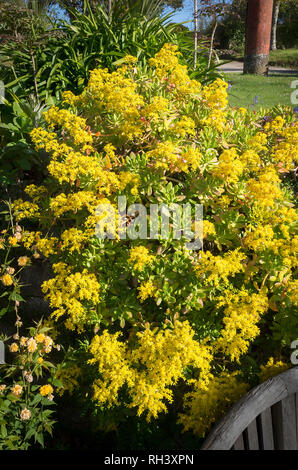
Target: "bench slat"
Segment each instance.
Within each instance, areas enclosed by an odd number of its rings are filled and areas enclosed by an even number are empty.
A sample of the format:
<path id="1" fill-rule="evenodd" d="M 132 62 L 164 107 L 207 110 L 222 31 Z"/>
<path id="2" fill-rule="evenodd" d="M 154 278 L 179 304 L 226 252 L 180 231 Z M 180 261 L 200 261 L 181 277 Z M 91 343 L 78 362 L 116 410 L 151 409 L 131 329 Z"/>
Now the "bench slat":
<path id="1" fill-rule="evenodd" d="M 258 435 L 257 424 L 256 420 L 253 420 L 249 425 L 247 428 L 247 434 L 248 446 L 248 450 L 259 450 L 259 442 Z"/>
<path id="2" fill-rule="evenodd" d="M 245 450 L 243 435 L 244 434 L 240 434 L 240 435 L 234 444 L 233 449 L 234 450 Z"/>
<path id="3" fill-rule="evenodd" d="M 275 448 L 278 450 L 297 450 L 297 441 L 296 418 L 296 409 L 295 396 L 296 395 L 292 394 L 278 403 L 272 406 L 272 413 L 274 434 Z"/>
<path id="4" fill-rule="evenodd" d="M 269 409 L 264 410 L 259 417 L 259 421 L 261 430 L 262 448 L 264 450 L 274 450 L 274 441 L 273 430 L 272 421 L 271 408 L 267 408 Z"/>

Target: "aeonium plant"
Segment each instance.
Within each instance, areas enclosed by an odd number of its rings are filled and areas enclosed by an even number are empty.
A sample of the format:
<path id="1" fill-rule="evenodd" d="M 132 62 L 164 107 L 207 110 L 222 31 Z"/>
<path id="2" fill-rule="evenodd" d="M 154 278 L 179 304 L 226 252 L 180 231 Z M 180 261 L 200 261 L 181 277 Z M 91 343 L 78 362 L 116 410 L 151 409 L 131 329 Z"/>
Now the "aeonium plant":
<path id="1" fill-rule="evenodd" d="M 256 370 L 281 351 L 285 341 L 298 337 L 298 322 L 293 307 L 297 301 L 295 280 L 297 237 L 294 226 L 297 221 L 293 191 L 286 179 L 296 168 L 298 127 L 293 110 L 285 108 L 257 113 L 228 106 L 227 83 L 220 78 L 206 87 L 189 77 L 186 68 L 180 64 L 177 47 L 167 44 L 142 68 L 135 57 L 128 56 L 118 70 L 96 69 L 91 72 L 89 83 L 81 95 L 65 92 L 62 103 L 44 113 L 46 126 L 33 129 L 32 140 L 36 149 L 43 149 L 49 154 L 48 177 L 41 186 L 31 185 L 26 188 L 26 200 L 13 201 L 14 215 L 23 227 L 21 241 L 25 248 L 41 254 L 52 262 L 54 277 L 43 283 L 42 289 L 52 309 L 51 316 L 62 333 L 74 344 L 84 344 L 90 361 L 77 357 L 78 365 L 90 368 L 90 389 L 99 411 L 120 407 L 150 420 L 167 411 L 169 404 L 174 402 L 184 429 L 190 429 L 202 436 L 227 404 L 241 396 L 248 387 L 244 364 L 249 356 Z M 163 215 L 171 205 L 189 205 L 191 212 L 196 205 L 203 205 L 203 228 L 194 226 L 194 232 L 202 230 L 203 246 L 198 250 L 189 249 L 186 235 L 175 237 L 172 229 L 167 237 L 150 234 L 154 219 L 148 216 L 152 204 L 163 206 Z M 103 207 L 117 210 L 120 196 L 130 205 L 140 205 L 125 213 L 124 221 L 118 214 L 109 227 L 109 237 L 99 237 L 97 229 L 109 221 L 99 209 Z M 145 235 L 128 236 L 129 229 L 145 208 L 148 225 Z M 162 223 L 161 210 L 156 219 Z M 267 339 L 267 349 L 261 343 Z"/>
<path id="2" fill-rule="evenodd" d="M 50 356 L 53 348 L 60 349 L 49 335 L 49 329 L 39 324 L 35 327 L 30 328 L 28 336 L 20 336 L 21 321 L 17 320 L 17 332 L 10 341 L 6 341 L 13 361 L 0 365 L 0 450 L 25 450 L 35 443 L 44 447 L 44 433 L 52 433 L 52 427 L 55 422 L 53 418 L 54 411 L 52 408 L 55 403 L 55 385 L 61 386 L 60 382 L 55 378 L 56 368 L 50 360 Z"/>

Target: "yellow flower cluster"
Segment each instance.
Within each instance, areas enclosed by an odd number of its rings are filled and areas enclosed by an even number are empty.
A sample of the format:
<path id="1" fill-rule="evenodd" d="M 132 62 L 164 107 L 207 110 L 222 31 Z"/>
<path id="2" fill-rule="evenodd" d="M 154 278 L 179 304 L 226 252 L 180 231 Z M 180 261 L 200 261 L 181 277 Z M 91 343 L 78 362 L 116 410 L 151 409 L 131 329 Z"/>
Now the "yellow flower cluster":
<path id="1" fill-rule="evenodd" d="M 53 265 L 53 269 L 57 276 L 43 283 L 42 289 L 49 301 L 51 307 L 56 309 L 52 312 L 52 317 L 57 319 L 64 315 L 69 315 L 64 325 L 73 331 L 76 327 L 80 333 L 83 327 L 88 321 L 88 309 L 84 306 L 82 302 L 86 302 L 92 305 L 96 305 L 99 301 L 100 286 L 95 275 L 84 269 L 80 272 L 71 273 L 72 268 L 64 263 L 58 263 Z"/>
<path id="2" fill-rule="evenodd" d="M 290 281 L 287 286 L 287 294 L 289 297 L 293 305 L 296 307 L 298 306 L 298 280 L 292 280 L 294 281 Z"/>
<path id="3" fill-rule="evenodd" d="M 136 271 L 143 271 L 145 267 L 145 266 L 152 265 L 155 259 L 154 255 L 149 255 L 149 251 L 146 247 L 142 246 L 138 246 L 133 248 L 130 250 L 130 255 L 128 261 L 129 264 L 133 264 L 133 269 Z"/>
<path id="4" fill-rule="evenodd" d="M 11 286 L 13 283 L 13 279 L 10 274 L 7 273 L 5 274 L 0 278 L 3 285 L 6 286 Z"/>
<path id="5" fill-rule="evenodd" d="M 33 203 L 28 201 L 24 201 L 21 199 L 17 199 L 19 200 L 14 201 L 12 205 L 15 218 L 18 221 L 25 218 L 38 218 L 40 215 L 39 206 L 35 203 Z"/>
<path id="6" fill-rule="evenodd" d="M 190 168 L 195 171 L 199 166 L 201 159 L 202 155 L 197 148 L 190 147 L 188 148 L 186 147 L 184 151 L 180 152 L 176 145 L 172 141 L 159 142 L 155 149 L 148 151 L 146 155 L 149 160 L 154 162 L 155 168 L 159 168 L 176 172 L 182 171 L 184 172 L 188 172 Z"/>
<path id="7" fill-rule="evenodd" d="M 281 170 L 289 170 L 294 169 L 295 165 L 298 161 L 298 150 L 297 146 L 298 136 L 298 125 L 296 121 L 293 126 L 289 127 L 285 127 L 279 130 L 279 134 L 284 138 L 282 139 L 277 139 L 277 144 L 273 147 L 271 157 L 276 166 Z M 270 124 L 272 125 L 274 121 Z"/>
<path id="8" fill-rule="evenodd" d="M 44 118 L 49 124 L 49 130 L 53 130 L 55 126 L 62 127 L 73 140 L 76 146 L 80 146 L 92 143 L 92 137 L 90 133 L 86 129 L 86 120 L 80 117 L 75 115 L 69 111 L 64 109 L 62 110 L 54 106 L 44 113 Z"/>
<path id="9" fill-rule="evenodd" d="M 190 135 L 195 136 L 196 134 L 196 127 L 195 123 L 192 118 L 191 118 L 187 116 L 183 116 L 180 120 L 176 121 L 173 126 L 172 129 L 173 132 L 176 136 L 184 138 L 186 135 Z"/>
<path id="10" fill-rule="evenodd" d="M 244 383 L 241 379 L 237 377 L 237 373 L 222 372 L 218 377 L 211 377 L 207 386 L 198 381 L 194 384 L 194 390 L 186 394 L 184 398 L 185 413 L 181 414 L 178 421 L 183 425 L 185 431 L 191 430 L 200 437 L 204 437 L 211 426 L 215 423 L 227 412 L 231 405 L 238 401 L 248 390 L 248 384 Z"/>
<path id="11" fill-rule="evenodd" d="M 165 44 L 161 50 L 155 56 L 155 57 L 148 60 L 151 66 L 155 67 L 156 76 L 162 81 L 164 81 L 167 88 L 169 90 L 175 95 L 179 97 L 185 97 L 185 95 L 191 95 L 194 97 L 200 93 L 201 89 L 201 84 L 195 80 L 191 80 L 188 74 L 187 67 L 180 64 L 177 51 L 178 47 L 171 44 Z"/>
<path id="12" fill-rule="evenodd" d="M 42 185 L 41 186 L 37 186 L 33 184 L 26 186 L 25 191 L 25 193 L 31 197 L 34 203 L 40 201 L 40 199 L 46 196 L 48 191 L 46 187 Z"/>
<path id="13" fill-rule="evenodd" d="M 212 109 L 208 116 L 209 117 L 202 118 L 201 123 L 204 127 L 213 128 L 220 132 L 223 132 L 226 128 L 226 120 L 227 112 L 221 109 Z"/>
<path id="14" fill-rule="evenodd" d="M 78 251 L 79 253 L 82 248 L 82 244 L 88 239 L 88 233 L 74 227 L 64 231 L 61 235 L 62 244 L 61 247 L 62 250 L 67 250 L 71 253 L 74 251 Z"/>
<path id="15" fill-rule="evenodd" d="M 63 192 L 54 198 L 51 198 L 50 203 L 50 208 L 55 216 L 60 216 L 65 213 L 70 211 L 77 212 L 85 207 L 91 212 L 92 212 L 97 205 L 97 201 L 93 191 L 81 191 L 71 194 L 65 195 Z"/>
<path id="16" fill-rule="evenodd" d="M 204 100 L 206 100 L 207 105 L 211 108 L 220 109 L 225 108 L 228 104 L 227 93 L 228 83 L 221 79 L 217 79 L 209 85 L 204 87 L 202 95 Z"/>
<path id="17" fill-rule="evenodd" d="M 97 365 L 102 379 L 97 379 L 94 384 L 94 398 L 100 405 L 106 403 L 110 406 L 117 403 L 118 395 L 121 388 L 126 384 L 132 401 L 126 406 L 138 408 L 137 415 L 147 412 L 147 420 L 151 419 L 167 409 L 165 402 L 171 402 L 173 398 L 172 385 L 176 384 L 179 379 L 186 380 L 184 373 L 185 368 L 191 366 L 200 370 L 202 381 L 207 379 L 210 369 L 210 364 L 212 357 L 208 346 L 193 339 L 194 333 L 188 322 L 176 322 L 173 330 L 167 329 L 158 331 L 146 330 L 137 334 L 138 340 L 138 347 L 132 350 L 124 343 L 119 340 L 119 333 L 112 335 L 105 330 L 100 336 L 96 335 L 93 339 L 90 347 L 90 351 L 93 357 L 89 362 Z"/>
<path id="18" fill-rule="evenodd" d="M 278 175 L 273 167 L 267 168 L 260 172 L 258 179 L 252 179 L 248 180 L 247 185 L 248 193 L 249 197 L 254 204 L 262 208 L 269 208 L 274 206 L 275 201 L 282 197 L 282 193 L 280 187 L 280 181 Z"/>
<path id="19" fill-rule="evenodd" d="M 290 368 L 290 364 L 285 363 L 282 361 L 275 361 L 273 357 L 271 357 L 265 366 L 261 365 L 260 369 L 260 381 L 263 382 L 276 375 L 283 372 L 288 369 Z"/>
<path id="20" fill-rule="evenodd" d="M 48 384 L 46 385 L 44 385 L 40 387 L 40 394 L 43 396 L 48 396 L 52 394 L 53 392 L 54 391 L 52 386 Z"/>
<path id="21" fill-rule="evenodd" d="M 170 104 L 168 99 L 162 96 L 154 96 L 151 103 L 145 105 L 142 110 L 142 116 L 146 119 L 151 122 L 157 122 L 162 121 L 168 117 L 170 111 L 169 107 L 169 103 Z"/>
<path id="22" fill-rule="evenodd" d="M 248 144 L 252 146 L 255 151 L 258 152 L 267 151 L 267 147 L 268 141 L 266 133 L 262 132 L 259 132 L 255 134 L 253 138 L 249 139 Z"/>
<path id="23" fill-rule="evenodd" d="M 260 291 L 258 294 L 249 292 L 242 288 L 241 290 L 236 293 L 226 291 L 224 295 L 218 298 L 218 307 L 225 306 L 223 322 L 224 326 L 216 343 L 216 348 L 223 351 L 226 355 L 230 356 L 232 361 L 239 361 L 240 356 L 246 352 L 250 343 L 259 333 L 259 329 L 257 325 L 261 317 L 261 315 L 265 313 L 268 308 L 268 300 L 265 294 Z"/>
<path id="24" fill-rule="evenodd" d="M 242 174 L 244 167 L 241 161 L 238 157 L 237 151 L 233 148 L 224 151 L 219 158 L 218 164 L 213 171 L 213 175 L 219 178 L 228 183 L 234 183 L 238 181 L 240 175 Z"/>
<path id="25" fill-rule="evenodd" d="M 139 293 L 138 297 L 139 297 L 141 302 L 143 302 L 149 297 L 153 297 L 157 295 L 157 291 L 156 287 L 152 281 L 150 279 L 149 281 L 142 283 L 139 287 Z"/>
<path id="26" fill-rule="evenodd" d="M 230 275 L 232 277 L 238 273 L 244 271 L 243 261 L 246 257 L 246 255 L 237 249 L 237 250 L 227 252 L 222 256 L 215 256 L 208 252 L 203 252 L 195 265 L 195 272 L 204 284 L 210 284 L 219 287 L 221 283 L 228 284 Z"/>
<path id="27" fill-rule="evenodd" d="M 40 219 L 40 231 L 14 231 L 11 237 L 1 232 L 0 247 L 9 249 L 23 245 L 35 259 L 43 255 L 52 260 L 55 277 L 43 283 L 43 291 L 53 310 L 52 318 L 56 321 L 63 316 L 67 328 L 88 334 L 99 327 L 110 328 L 95 336 L 91 344 L 92 364 L 97 364 L 99 374 L 94 384 L 94 397 L 100 406 L 122 404 L 134 407 L 138 414 L 146 413 L 148 418 L 158 416 L 173 399 L 174 387 L 177 382 L 194 387 L 193 395 L 186 399 L 190 405 L 183 424 L 201 434 L 213 423 L 219 410 L 245 392 L 245 385 L 227 372 L 217 377 L 223 365 L 233 369 L 259 333 L 259 322 L 268 308 L 276 311 L 273 325 L 278 324 L 279 316 L 296 321 L 291 309 L 297 298 L 297 286 L 291 273 L 297 262 L 298 237 L 294 235 L 297 217 L 292 200 L 292 188 L 282 184 L 287 172 L 293 169 L 297 153 L 297 127 L 293 113 L 285 111 L 278 118 L 274 109 L 267 125 L 261 114 L 227 107 L 227 84 L 221 79 L 203 87 L 189 77 L 186 67 L 180 64 L 176 46 L 165 45 L 145 70 L 137 65 L 135 58 L 127 57 L 124 65 L 112 72 L 99 69 L 92 71 L 88 85 L 79 97 L 66 91 L 62 108 L 54 107 L 46 112 L 46 129 L 36 127 L 31 134 L 36 150 L 42 149 L 49 154 L 48 177 L 43 186 L 30 185 L 25 190 L 32 202 L 16 200 L 12 208 L 18 218 Z M 121 241 L 117 200 L 119 195 L 127 197 L 127 204 L 141 202 L 147 207 L 152 203 L 204 204 L 204 220 L 191 225 L 196 234 L 203 233 L 205 251 L 193 252 L 185 248 L 184 239 Z M 41 334 L 14 344 L 34 357 L 52 349 L 53 343 Z M 77 368 L 61 370 L 61 383 L 70 391 L 78 384 L 79 364 Z M 1 286 L 14 285 L 14 274 L 5 268 L 1 273 Z M 115 216 L 109 216 L 106 204 L 116 210 L 115 227 L 107 227 Z M 111 240 L 100 240 L 99 234 L 109 230 Z M 124 332 L 123 338 L 115 332 L 119 320 Z M 133 217 L 128 216 L 121 229 L 128 228 Z M 25 266 L 28 260 L 21 256 L 17 265 Z M 36 362 L 43 368 L 42 354 Z"/>

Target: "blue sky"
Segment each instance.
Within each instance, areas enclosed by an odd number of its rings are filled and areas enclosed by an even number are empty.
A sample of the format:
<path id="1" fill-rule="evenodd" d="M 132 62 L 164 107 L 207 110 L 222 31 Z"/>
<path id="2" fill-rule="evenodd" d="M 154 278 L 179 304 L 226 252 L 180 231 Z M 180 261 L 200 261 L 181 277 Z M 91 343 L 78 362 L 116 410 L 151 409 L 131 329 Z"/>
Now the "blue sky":
<path id="1" fill-rule="evenodd" d="M 193 29 L 193 22 L 192 24 L 193 18 L 193 4 L 194 4 L 193 0 L 184 0 L 182 9 L 175 12 L 173 16 L 173 21 L 177 22 L 192 21 L 184 26 L 190 27 L 188 28 Z M 170 12 L 171 10 L 172 9 L 168 8 L 164 11 L 166 12 Z"/>
<path id="2" fill-rule="evenodd" d="M 189 22 L 184 25 L 193 30 L 193 21 L 194 5 L 194 1 L 192 0 L 184 0 L 183 3 L 183 8 L 174 12 L 173 17 L 173 21 L 178 22 Z M 170 13 L 168 12 L 174 11 L 173 10 L 169 8 L 165 8 L 165 13 Z M 61 16 L 59 9 L 55 8 L 58 14 L 58 16 Z M 198 4 L 200 3 L 198 0 Z"/>
<path id="3" fill-rule="evenodd" d="M 188 21 L 189 22 L 184 25 L 192 29 L 193 29 L 194 25 L 193 24 L 194 2 L 193 0 L 184 0 L 183 3 L 183 8 L 179 10 L 176 11 L 173 16 L 173 21 L 180 22 Z M 164 10 L 167 13 L 171 11 L 173 11 L 169 8 L 168 8 Z M 226 4 L 227 3 L 231 3 L 231 0 L 227 0 Z M 198 0 L 198 6 L 199 8 L 200 1 Z"/>

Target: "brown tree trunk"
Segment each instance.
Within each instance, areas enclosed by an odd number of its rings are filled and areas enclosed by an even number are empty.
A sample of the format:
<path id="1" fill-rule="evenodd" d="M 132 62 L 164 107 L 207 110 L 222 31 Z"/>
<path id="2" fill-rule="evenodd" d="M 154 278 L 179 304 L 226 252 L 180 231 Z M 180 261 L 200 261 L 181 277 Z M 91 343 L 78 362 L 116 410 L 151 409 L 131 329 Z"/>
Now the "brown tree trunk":
<path id="1" fill-rule="evenodd" d="M 254 74 L 264 75 L 268 73 L 268 68 L 270 45 L 273 5 L 273 0 L 248 0 L 247 8 L 246 29 L 245 53 L 243 73 Z"/>
<path id="2" fill-rule="evenodd" d="M 271 36 L 271 50 L 276 50 L 277 48 L 276 40 L 277 24 L 278 19 L 281 0 L 275 0 L 274 4 L 273 13 L 272 23 Z"/>

